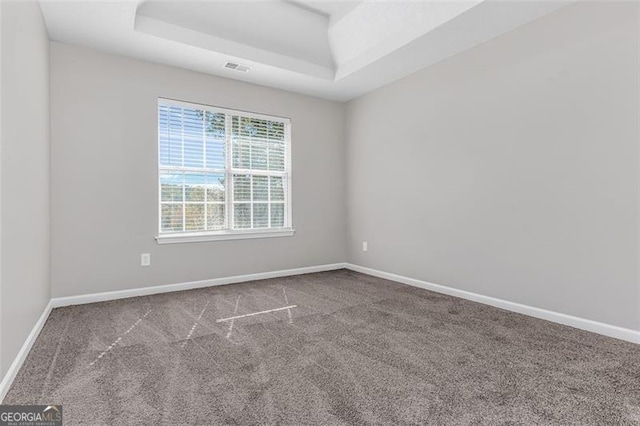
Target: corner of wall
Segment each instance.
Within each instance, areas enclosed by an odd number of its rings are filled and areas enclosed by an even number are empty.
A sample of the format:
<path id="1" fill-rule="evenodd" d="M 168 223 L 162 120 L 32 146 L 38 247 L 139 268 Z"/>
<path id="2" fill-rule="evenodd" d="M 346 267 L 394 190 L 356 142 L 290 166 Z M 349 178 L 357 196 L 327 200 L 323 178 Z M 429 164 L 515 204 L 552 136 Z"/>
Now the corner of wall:
<path id="1" fill-rule="evenodd" d="M 348 262 L 349 254 L 349 234 L 350 230 L 348 210 L 349 206 L 349 167 L 348 144 L 348 102 L 343 102 L 341 105 L 341 112 L 342 120 L 341 124 L 342 130 L 342 170 L 344 186 L 343 195 L 343 224 L 342 253 L 342 262 Z"/>
<path id="2" fill-rule="evenodd" d="M 2 28 L 4 27 L 3 22 L 3 2 L 0 2 L 0 159 L 2 158 L 2 135 L 3 131 L 2 108 L 3 92 L 2 87 L 3 73 L 2 69 L 3 61 L 2 59 L 3 55 L 3 39 Z M 2 354 L 4 348 L 2 315 L 0 315 L 0 378 L 2 378 L 6 372 L 4 367 Z M 2 274 L 0 273 L 0 310 L 2 307 L 3 299 L 2 295 L 3 291 L 3 287 Z M 2 218 L 1 214 L 2 210 L 2 201 L 0 195 L 0 242 L 2 241 Z M 0 194 L 1 194 L 2 183 L 1 179 L 2 175 L 2 165 L 0 160 Z M 2 272 L 2 248 L 0 243 L 0 270 Z"/>
<path id="3" fill-rule="evenodd" d="M 51 115 L 51 53 L 51 40 L 49 38 L 43 11 L 40 3 L 38 3 L 40 11 L 41 22 L 42 26 L 45 30 L 47 38 L 46 43 L 46 54 L 47 58 L 46 62 L 47 70 L 47 97 L 46 101 L 48 118 L 47 135 L 48 144 L 47 146 L 48 150 L 47 154 L 48 160 L 48 165 L 47 174 L 49 178 L 48 181 L 48 201 L 47 201 L 49 210 L 47 227 L 48 231 L 48 259 L 47 274 L 48 278 L 46 299 L 50 301 L 52 297 L 52 290 L 51 269 L 52 258 L 51 253 L 52 249 L 51 244 L 51 196 L 52 192 L 51 187 Z"/>
<path id="4" fill-rule="evenodd" d="M 349 100 L 343 104 L 344 123 L 343 126 L 344 153 L 344 167 L 345 189 L 344 214 L 346 227 L 343 241 L 344 247 L 344 254 L 345 262 L 350 263 L 353 261 L 350 247 L 352 240 L 352 228 L 350 210 L 351 212 L 351 206 L 352 180 L 350 175 L 351 171 L 351 157 L 350 132 L 350 117 L 351 107 L 353 100 Z"/>
<path id="5" fill-rule="evenodd" d="M 46 309 L 51 297 L 50 272 L 50 192 L 49 184 L 50 168 L 49 39 L 39 2 L 0 2 L 1 35 L 0 40 L 0 103 L 10 105 L 11 109 L 0 106 L 0 150 L 2 152 L 0 170 L 0 282 L 0 378 L 10 371 L 10 365 Z M 27 176 L 20 185 L 12 184 L 6 176 L 18 176 L 20 172 Z M 32 228 L 30 233 L 19 232 L 26 227 Z M 43 102 L 34 104 L 34 98 Z"/>

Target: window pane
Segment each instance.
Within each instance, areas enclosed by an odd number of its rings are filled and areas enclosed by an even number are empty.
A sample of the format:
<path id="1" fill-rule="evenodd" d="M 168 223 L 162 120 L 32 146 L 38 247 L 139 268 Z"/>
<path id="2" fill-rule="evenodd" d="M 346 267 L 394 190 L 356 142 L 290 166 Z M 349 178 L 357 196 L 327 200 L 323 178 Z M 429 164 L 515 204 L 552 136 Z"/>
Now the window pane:
<path id="1" fill-rule="evenodd" d="M 278 141 L 284 144 L 285 136 L 285 128 L 284 123 L 280 122 L 270 121 L 267 123 L 268 133 L 268 139 L 272 141 Z"/>
<path id="2" fill-rule="evenodd" d="M 254 140 L 251 151 L 251 170 L 267 170 L 267 147 L 265 143 L 261 142 L 257 142 Z"/>
<path id="3" fill-rule="evenodd" d="M 285 161 L 285 149 L 284 144 L 271 144 L 269 148 L 269 170 L 278 171 L 284 171 Z"/>
<path id="4" fill-rule="evenodd" d="M 226 228 L 225 213 L 226 206 L 223 204 L 207 204 L 207 230 L 218 230 Z"/>
<path id="5" fill-rule="evenodd" d="M 160 105 L 158 115 L 159 160 L 160 166 L 177 166 L 224 169 L 226 162 L 226 146 L 225 114 L 207 112 L 194 108 L 185 108 Z"/>
<path id="6" fill-rule="evenodd" d="M 161 105 L 158 110 L 158 127 L 159 149 L 159 161 L 160 165 L 169 165 L 169 139 L 168 135 L 169 123 L 169 109 L 167 106 Z"/>
<path id="7" fill-rule="evenodd" d="M 207 196 L 207 201 L 210 202 L 215 201 L 224 202 L 226 197 L 225 196 L 225 174 L 207 174 L 206 177 L 207 182 L 206 186 Z"/>
<path id="8" fill-rule="evenodd" d="M 244 229 L 251 228 L 251 204 L 247 203 L 240 204 L 234 204 L 234 228 L 239 229 Z"/>
<path id="9" fill-rule="evenodd" d="M 187 231 L 196 231 L 205 230 L 205 211 L 204 204 L 185 204 L 185 226 Z"/>
<path id="10" fill-rule="evenodd" d="M 268 218 L 269 211 L 267 203 L 257 203 L 253 205 L 253 228 L 269 228 L 269 216 Z"/>
<path id="11" fill-rule="evenodd" d="M 182 124 L 182 108 L 176 107 L 168 107 L 168 119 L 167 136 L 168 146 L 167 155 L 168 161 L 167 165 L 174 166 L 182 166 Z"/>
<path id="12" fill-rule="evenodd" d="M 268 201 L 269 197 L 268 190 L 269 192 L 268 181 L 268 176 L 253 176 L 253 201 Z"/>
<path id="13" fill-rule="evenodd" d="M 184 166 L 187 167 L 202 168 L 204 159 L 203 158 L 204 153 L 203 148 L 203 144 L 202 140 L 188 139 L 190 138 L 185 137 L 184 156 Z"/>
<path id="14" fill-rule="evenodd" d="M 183 198 L 183 172 L 171 172 L 163 171 L 160 175 L 161 197 L 161 201 L 166 201 L 181 202 Z"/>
<path id="15" fill-rule="evenodd" d="M 233 147 L 233 167 L 243 169 L 250 169 L 250 144 L 247 142 L 238 140 L 234 140 L 232 147 Z"/>
<path id="16" fill-rule="evenodd" d="M 161 204 L 161 227 L 162 231 L 183 231 L 183 208 L 182 204 Z"/>
<path id="17" fill-rule="evenodd" d="M 208 112 L 205 113 L 205 125 L 206 131 L 205 135 L 206 139 L 206 167 L 212 169 L 224 169 L 226 165 L 226 151 L 225 147 L 226 143 L 225 118 L 224 114 Z"/>
<path id="18" fill-rule="evenodd" d="M 270 177 L 270 181 L 271 201 L 284 201 L 284 194 L 283 177 Z"/>
<path id="19" fill-rule="evenodd" d="M 233 183 L 234 201 L 251 201 L 251 175 L 233 175 L 234 182 Z"/>
<path id="20" fill-rule="evenodd" d="M 285 136 L 285 127 L 282 123 L 261 119 L 237 116 L 232 116 L 233 164 L 234 168 L 244 168 L 254 170 L 284 170 Z"/>
<path id="21" fill-rule="evenodd" d="M 284 227 L 284 204 L 280 203 L 270 204 L 271 214 L 271 227 L 273 228 Z"/>
<path id="22" fill-rule="evenodd" d="M 205 139 L 204 127 L 203 112 L 199 110 L 183 108 L 183 129 L 184 151 L 184 166 L 189 167 L 204 167 L 204 137 Z"/>
<path id="23" fill-rule="evenodd" d="M 185 195 L 186 201 L 204 202 L 204 192 L 206 184 L 207 179 L 205 174 L 185 173 Z"/>
<path id="24" fill-rule="evenodd" d="M 240 117 L 234 116 L 232 119 L 232 137 L 233 145 L 232 143 L 233 159 L 233 167 L 240 168 L 249 169 L 251 156 L 250 155 L 251 146 L 249 134 L 240 130 L 244 127 L 244 119 Z"/>
<path id="25" fill-rule="evenodd" d="M 250 139 L 257 136 L 257 132 L 256 123 L 258 120 L 253 118 L 247 117 L 241 117 L 235 116 L 236 119 L 234 131 L 238 136 L 248 139 Z"/>

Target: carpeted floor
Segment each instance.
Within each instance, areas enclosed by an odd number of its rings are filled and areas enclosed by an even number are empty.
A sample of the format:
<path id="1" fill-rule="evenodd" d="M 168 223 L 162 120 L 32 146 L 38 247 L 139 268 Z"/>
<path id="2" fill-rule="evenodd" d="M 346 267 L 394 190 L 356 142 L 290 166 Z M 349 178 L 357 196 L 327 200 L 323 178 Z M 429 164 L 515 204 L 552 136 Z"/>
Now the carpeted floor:
<path id="1" fill-rule="evenodd" d="M 603 425 L 640 424 L 640 346 L 517 314 L 345 270 L 305 275 L 56 309 L 52 313 L 3 403 L 8 404 L 63 404 L 65 424 L 112 425 L 324 424 L 423 424 L 446 425 L 486 424 Z"/>

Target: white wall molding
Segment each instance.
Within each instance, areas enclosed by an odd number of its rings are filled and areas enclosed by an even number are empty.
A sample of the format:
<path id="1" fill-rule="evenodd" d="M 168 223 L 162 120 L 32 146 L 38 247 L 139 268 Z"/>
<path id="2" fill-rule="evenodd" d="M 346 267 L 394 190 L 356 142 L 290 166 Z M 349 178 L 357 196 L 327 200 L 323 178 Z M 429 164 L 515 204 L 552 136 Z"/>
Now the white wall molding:
<path id="1" fill-rule="evenodd" d="M 48 318 L 53 308 L 53 304 L 51 300 L 47 305 L 25 341 L 13 362 L 0 383 L 0 403 L 2 402 L 18 372 L 22 366 Z"/>
<path id="2" fill-rule="evenodd" d="M 73 296 L 52 298 L 51 303 L 54 308 L 66 306 L 92 303 L 106 301 L 164 293 L 237 283 L 304 274 L 342 269 L 346 267 L 346 263 L 335 263 L 322 265 L 275 271 L 242 275 L 197 281 L 172 284 L 116 291 Z"/>
<path id="3" fill-rule="evenodd" d="M 353 264 L 347 263 L 345 268 L 358 272 L 428 290 L 496 307 L 518 313 L 591 332 L 635 343 L 640 345 L 640 331 L 629 329 L 548 310 L 479 294 L 403 276 Z"/>

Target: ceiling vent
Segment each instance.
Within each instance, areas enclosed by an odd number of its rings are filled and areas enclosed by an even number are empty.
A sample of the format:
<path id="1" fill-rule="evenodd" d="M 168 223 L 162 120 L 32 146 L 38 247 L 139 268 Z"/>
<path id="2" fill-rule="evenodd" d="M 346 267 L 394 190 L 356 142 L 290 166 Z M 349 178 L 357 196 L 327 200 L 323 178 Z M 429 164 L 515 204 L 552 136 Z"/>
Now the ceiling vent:
<path id="1" fill-rule="evenodd" d="M 248 66 L 231 62 L 227 62 L 224 66 L 224 68 L 225 68 L 245 73 L 249 71 L 250 69 Z"/>

